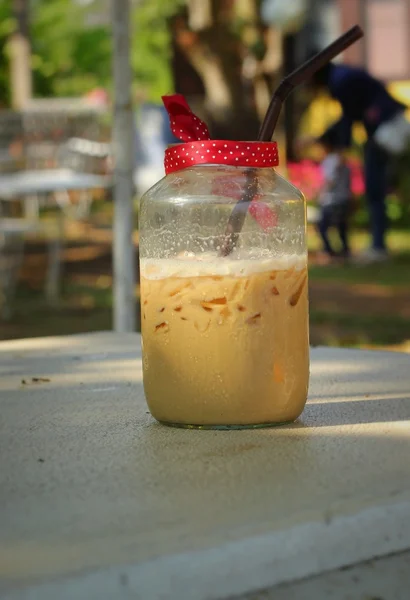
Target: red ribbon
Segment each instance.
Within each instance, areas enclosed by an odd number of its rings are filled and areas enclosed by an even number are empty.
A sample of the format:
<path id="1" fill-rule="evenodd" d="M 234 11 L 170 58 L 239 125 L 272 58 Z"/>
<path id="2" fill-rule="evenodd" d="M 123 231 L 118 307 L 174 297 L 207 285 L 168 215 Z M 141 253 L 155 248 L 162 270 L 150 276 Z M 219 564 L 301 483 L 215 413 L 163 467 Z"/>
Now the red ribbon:
<path id="1" fill-rule="evenodd" d="M 211 140 L 208 128 L 205 123 L 194 114 L 183 96 L 179 94 L 168 96 L 163 96 L 162 99 L 170 119 L 171 130 L 176 137 L 181 139 L 184 143 L 174 145 L 166 150 L 164 163 L 166 175 L 193 166 L 203 164 L 209 164 L 259 168 L 271 168 L 279 164 L 277 143 L 273 142 L 217 140 Z M 277 215 L 264 203 L 255 196 L 248 210 L 264 230 L 274 227 L 277 223 Z M 231 194 L 225 190 L 223 195 L 235 197 L 235 192 Z M 212 192 L 218 195 L 217 189 Z"/>
<path id="2" fill-rule="evenodd" d="M 166 149 L 164 162 L 166 174 L 201 164 L 211 164 L 261 168 L 266 167 L 273 167 L 279 165 L 277 142 L 251 142 L 224 140 L 211 140 L 207 125 L 192 112 L 185 98 L 180 94 L 161 97 L 168 113 L 173 134 L 184 142 Z"/>
<path id="3" fill-rule="evenodd" d="M 191 110 L 184 96 L 180 94 L 176 94 L 162 97 L 163 103 L 168 113 L 170 120 L 171 130 L 175 136 L 185 142 L 197 140 L 210 140 L 210 135 L 206 124 L 197 117 Z"/>
<path id="4" fill-rule="evenodd" d="M 278 165 L 278 154 L 276 142 L 250 142 L 223 140 L 204 140 L 175 145 L 165 151 L 165 161 L 164 159 L 165 170 L 167 174 L 200 164 L 208 164 L 225 165 L 247 167 L 272 167 Z"/>

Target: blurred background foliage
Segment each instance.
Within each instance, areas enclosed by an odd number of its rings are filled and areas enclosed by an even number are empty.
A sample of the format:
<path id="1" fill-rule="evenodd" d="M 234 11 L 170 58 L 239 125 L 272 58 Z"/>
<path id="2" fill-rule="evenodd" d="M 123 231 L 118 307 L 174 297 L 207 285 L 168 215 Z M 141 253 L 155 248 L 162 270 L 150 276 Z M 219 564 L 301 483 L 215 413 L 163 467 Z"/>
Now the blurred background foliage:
<path id="1" fill-rule="evenodd" d="M 30 34 L 32 46 L 33 91 L 37 97 L 81 96 L 96 87 L 103 87 L 110 90 L 112 85 L 112 75 L 111 56 L 112 48 L 109 10 L 105 1 L 95 0 L 88 2 L 60 0 L 31 0 Z M 173 84 L 170 70 L 171 48 L 168 20 L 183 4 L 182 0 L 150 0 L 135 3 L 132 12 L 132 31 L 137 32 L 132 38 L 132 53 L 131 57 L 135 86 L 146 88 L 148 97 L 157 100 L 159 96 L 172 90 Z M 15 27 L 10 0 L 0 0 L 0 103 L 5 106 L 9 104 L 8 56 L 8 38 Z"/>
<path id="2" fill-rule="evenodd" d="M 186 95 L 193 110 L 206 120 L 214 137 L 253 139 L 272 93 L 283 73 L 292 69 L 303 60 L 310 41 L 321 32 L 320 20 L 331 25 L 321 43 L 328 43 L 340 32 L 341 22 L 334 29 L 328 11 L 349 16 L 349 5 L 358 4 L 358 0 L 311 0 L 281 3 L 293 10 L 298 3 L 311 7 L 304 15 L 304 26 L 297 20 L 289 30 L 276 23 L 262 21 L 263 6 L 279 5 L 273 0 L 131 0 L 131 60 L 135 109 L 145 102 L 159 104 L 161 95 L 177 91 Z M 313 224 L 309 226 L 312 343 L 379 346 L 396 345 L 410 339 L 407 273 L 410 263 L 410 158 L 407 154 L 392 164 L 387 208 L 391 226 L 389 245 L 394 255 L 390 263 L 364 268 L 348 266 L 323 267 L 314 261 L 320 243 Z M 46 242 L 29 244 L 16 301 L 15 320 L 2 326 L 1 338 L 43 334 L 46 323 L 50 334 L 109 328 L 111 316 L 112 265 L 110 228 L 112 223 L 112 203 L 97 200 L 88 221 L 72 224 L 64 257 L 65 299 L 61 307 L 51 312 L 44 302 L 41 287 L 47 267 Z M 109 0 L 25 0 L 29 10 L 29 31 L 34 98 L 82 97 L 95 90 L 106 90 L 112 100 L 112 38 Z M 279 170 L 305 192 L 309 204 L 313 209 L 320 183 L 319 170 L 320 148 L 315 147 L 300 156 L 293 146 L 299 135 L 318 135 L 340 115 L 340 106 L 326 95 L 313 100 L 307 88 L 301 88 L 288 99 L 276 134 L 281 152 Z M 355 252 L 367 246 L 369 216 L 363 191 L 362 148 L 366 133 L 356 125 L 349 159 L 354 169 L 356 202 L 352 220 L 352 245 Z M 19 0 L 0 0 L 0 108 L 9 108 L 11 101 L 9 73 L 10 40 L 17 24 L 11 9 Z M 367 52 L 358 47 L 352 64 L 369 65 L 372 36 L 387 35 L 387 23 L 379 22 L 379 28 L 374 30 L 377 15 L 367 21 Z M 395 81 L 395 75 L 382 75 L 393 95 L 410 107 L 410 73 Z M 396 37 L 399 24 L 387 0 L 363 0 L 372 11 L 387 7 L 391 19 L 390 36 Z M 397 75 L 396 60 L 388 43 L 381 42 L 377 47 L 389 47 L 389 59 L 381 65 Z M 409 36 L 408 27 L 401 36 Z"/>

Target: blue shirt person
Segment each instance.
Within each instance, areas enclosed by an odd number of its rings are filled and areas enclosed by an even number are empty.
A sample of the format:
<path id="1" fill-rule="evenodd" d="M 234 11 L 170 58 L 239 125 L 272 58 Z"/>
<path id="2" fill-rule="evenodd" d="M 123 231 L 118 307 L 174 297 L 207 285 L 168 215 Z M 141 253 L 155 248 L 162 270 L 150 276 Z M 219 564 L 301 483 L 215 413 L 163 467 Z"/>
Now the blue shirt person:
<path id="1" fill-rule="evenodd" d="M 338 122 L 330 127 L 329 132 L 336 127 L 345 147 L 351 144 L 352 123 L 361 122 L 365 128 L 368 138 L 364 152 L 364 164 L 366 191 L 371 223 L 372 245 L 368 253 L 368 258 L 372 260 L 378 260 L 386 257 L 385 237 L 387 226 L 387 222 L 385 201 L 387 190 L 387 176 L 388 154 L 375 142 L 375 134 L 379 126 L 391 120 L 397 115 L 404 112 L 405 106 L 394 99 L 382 83 L 372 76 L 365 69 L 349 66 L 330 63 L 313 76 L 313 86 L 317 88 L 324 88 L 340 103 L 342 110 L 342 117 Z"/>

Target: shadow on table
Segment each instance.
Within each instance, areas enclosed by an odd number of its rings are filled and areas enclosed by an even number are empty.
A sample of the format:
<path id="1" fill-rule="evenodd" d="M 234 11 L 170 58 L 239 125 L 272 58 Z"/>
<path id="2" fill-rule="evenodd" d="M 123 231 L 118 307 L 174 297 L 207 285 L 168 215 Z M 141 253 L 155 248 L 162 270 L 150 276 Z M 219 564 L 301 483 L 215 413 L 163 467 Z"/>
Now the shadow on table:
<path id="1" fill-rule="evenodd" d="M 304 412 L 300 418 L 292 425 L 286 425 L 281 428 L 286 429 L 296 429 L 312 427 L 329 427 L 369 423 L 384 423 L 402 421 L 410 421 L 410 394 L 397 395 L 396 397 L 384 394 L 382 398 L 377 398 L 377 395 L 360 400 L 347 400 L 336 401 L 332 400 L 328 402 L 324 401 L 308 403 Z"/>

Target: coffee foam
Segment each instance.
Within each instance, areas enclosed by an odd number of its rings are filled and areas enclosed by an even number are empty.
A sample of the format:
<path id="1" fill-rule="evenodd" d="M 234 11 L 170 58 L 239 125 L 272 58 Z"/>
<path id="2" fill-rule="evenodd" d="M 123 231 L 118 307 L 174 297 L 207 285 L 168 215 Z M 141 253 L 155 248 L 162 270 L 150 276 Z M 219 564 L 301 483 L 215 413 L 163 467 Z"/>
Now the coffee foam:
<path id="1" fill-rule="evenodd" d="M 179 278 L 209 276 L 215 275 L 224 276 L 244 277 L 257 273 L 274 270 L 286 270 L 292 268 L 300 270 L 306 267 L 307 261 L 306 255 L 295 254 L 278 257 L 266 256 L 261 256 L 250 258 L 242 258 L 238 256 L 220 257 L 209 254 L 194 255 L 189 253 L 170 259 L 140 259 L 140 266 L 141 274 L 144 278 L 154 280 L 175 277 Z"/>

